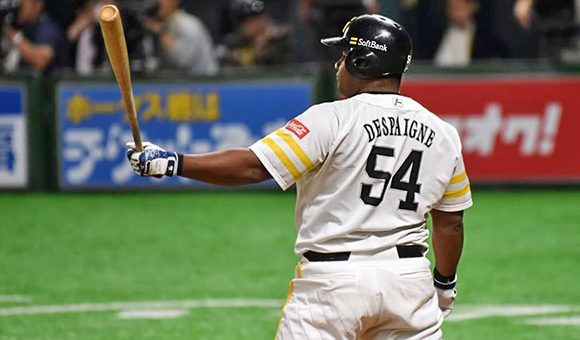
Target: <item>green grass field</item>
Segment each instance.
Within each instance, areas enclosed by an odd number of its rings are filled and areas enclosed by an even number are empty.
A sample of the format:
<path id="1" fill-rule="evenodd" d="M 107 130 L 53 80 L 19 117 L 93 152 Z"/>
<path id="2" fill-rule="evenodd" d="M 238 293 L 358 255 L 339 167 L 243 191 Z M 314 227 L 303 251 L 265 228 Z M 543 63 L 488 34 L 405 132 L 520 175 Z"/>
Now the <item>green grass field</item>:
<path id="1" fill-rule="evenodd" d="M 181 192 L 175 193 L 89 194 L 0 194 L 0 339 L 272 339 L 297 258 L 293 255 L 294 227 L 294 194 L 258 192 Z M 457 310 L 444 326 L 445 339 L 580 339 L 580 191 L 520 191 L 498 192 L 475 190 L 475 206 L 466 213 L 466 241 L 459 274 Z M 133 312 L 144 309 L 179 314 L 165 319 L 138 318 Z"/>

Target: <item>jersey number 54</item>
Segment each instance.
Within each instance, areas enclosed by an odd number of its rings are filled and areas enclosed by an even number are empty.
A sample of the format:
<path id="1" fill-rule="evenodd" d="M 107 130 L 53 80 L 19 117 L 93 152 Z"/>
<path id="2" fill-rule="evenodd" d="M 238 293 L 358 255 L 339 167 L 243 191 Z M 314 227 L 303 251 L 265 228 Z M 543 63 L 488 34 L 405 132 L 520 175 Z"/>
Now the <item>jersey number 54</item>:
<path id="1" fill-rule="evenodd" d="M 412 150 L 405 160 L 393 175 L 389 172 L 378 170 L 376 168 L 377 161 L 380 156 L 389 157 L 395 157 L 395 149 L 387 147 L 373 146 L 366 163 L 366 171 L 369 177 L 379 179 L 383 179 L 384 181 L 380 197 L 375 197 L 371 196 L 372 184 L 367 184 L 363 183 L 360 197 L 366 205 L 378 206 L 383 200 L 389 184 L 391 189 L 406 191 L 406 195 L 405 200 L 400 200 L 399 205 L 399 209 L 417 211 L 418 204 L 415 200 L 415 194 L 420 192 L 421 184 L 417 183 L 422 157 L 422 151 Z M 410 172 L 408 182 L 403 181 L 403 178 L 410 168 Z"/>

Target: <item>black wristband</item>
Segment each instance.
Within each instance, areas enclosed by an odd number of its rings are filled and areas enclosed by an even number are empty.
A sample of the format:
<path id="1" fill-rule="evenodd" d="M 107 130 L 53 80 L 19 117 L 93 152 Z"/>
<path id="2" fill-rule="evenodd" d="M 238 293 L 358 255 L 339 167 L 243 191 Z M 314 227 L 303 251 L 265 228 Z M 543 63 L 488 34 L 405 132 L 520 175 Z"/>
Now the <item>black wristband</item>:
<path id="1" fill-rule="evenodd" d="M 450 276 L 445 276 L 438 272 L 437 268 L 435 268 L 434 271 L 434 283 L 435 287 L 446 290 L 449 289 L 453 289 L 456 285 L 456 274 L 454 274 Z"/>
<path id="2" fill-rule="evenodd" d="M 179 176 L 183 175 L 182 174 L 183 165 L 183 161 L 184 157 L 183 154 L 177 153 L 178 161 L 178 165 L 176 174 Z"/>

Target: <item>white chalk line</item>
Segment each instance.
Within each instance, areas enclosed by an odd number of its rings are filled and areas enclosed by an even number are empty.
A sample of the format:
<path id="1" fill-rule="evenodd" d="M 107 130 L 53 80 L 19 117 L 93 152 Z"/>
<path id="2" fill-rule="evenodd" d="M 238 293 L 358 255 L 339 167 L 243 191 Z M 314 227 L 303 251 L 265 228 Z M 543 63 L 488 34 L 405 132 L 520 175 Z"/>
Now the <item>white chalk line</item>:
<path id="1" fill-rule="evenodd" d="M 153 301 L 131 302 L 88 303 L 51 305 L 6 307 L 0 308 L 0 317 L 4 316 L 25 315 L 51 314 L 70 313 L 103 312 L 131 310 L 163 310 L 184 309 L 207 308 L 246 308 L 250 307 L 259 308 L 280 308 L 284 305 L 282 300 L 259 299 L 202 299 L 198 300 Z"/>
<path id="2" fill-rule="evenodd" d="M 173 319 L 181 317 L 189 314 L 189 310 L 136 310 L 120 311 L 117 316 L 121 319 Z"/>
<path id="3" fill-rule="evenodd" d="M 580 306 L 570 305 L 460 305 L 455 308 L 452 314 L 450 314 L 447 320 L 452 321 L 459 321 L 477 319 L 489 317 L 514 317 L 534 315 L 542 315 L 560 313 L 568 313 L 578 311 L 580 311 Z"/>
<path id="4" fill-rule="evenodd" d="M 0 295 L 0 303 L 29 303 L 33 301 L 32 297 L 26 295 L 16 294 L 11 294 L 7 295 Z"/>
<path id="5" fill-rule="evenodd" d="M 580 316 L 575 316 L 571 317 L 558 317 L 536 318 L 529 319 L 522 322 L 527 325 L 548 326 L 566 326 L 571 325 L 580 326 Z"/>
<path id="6" fill-rule="evenodd" d="M 56 314 L 99 312 L 118 312 L 118 317 L 124 319 L 165 319 L 181 317 L 188 314 L 190 309 L 203 308 L 269 308 L 280 310 L 283 305 L 283 300 L 267 299 L 194 299 L 190 300 L 147 301 L 96 303 L 64 304 L 52 305 L 0 307 L 0 317 L 23 315 Z M 541 316 L 553 314 L 574 313 L 580 312 L 580 305 L 461 305 L 456 307 L 453 313 L 445 321 L 455 322 L 493 317 L 514 317 Z M 538 325 L 579 325 L 580 316 L 573 315 L 564 317 L 563 316 L 542 318 L 528 319 L 521 322 Z"/>

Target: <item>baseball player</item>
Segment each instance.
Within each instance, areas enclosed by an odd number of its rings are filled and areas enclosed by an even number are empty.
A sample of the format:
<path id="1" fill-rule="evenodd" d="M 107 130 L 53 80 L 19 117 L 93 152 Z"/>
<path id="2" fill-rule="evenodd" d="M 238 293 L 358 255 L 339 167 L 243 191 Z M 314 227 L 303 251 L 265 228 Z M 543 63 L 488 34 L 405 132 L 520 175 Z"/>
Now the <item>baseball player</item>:
<path id="1" fill-rule="evenodd" d="M 411 60 L 412 46 L 410 36 L 400 24 L 380 15 L 361 15 L 347 23 L 341 37 L 323 39 L 321 43 L 341 49 L 342 55 L 335 65 L 339 93 L 347 99 L 314 105 L 279 129 L 247 148 L 235 148 L 206 154 L 182 155 L 147 143 L 143 152 L 136 152 L 129 142 L 128 158 L 134 170 L 141 176 L 181 176 L 221 185 L 238 185 L 258 182 L 273 178 L 283 190 L 297 183 L 296 225 L 297 231 L 295 251 L 300 257 L 278 328 L 277 339 L 440 339 L 443 317 L 451 312 L 455 299 L 456 272 L 463 241 L 463 210 L 472 205 L 469 182 L 462 159 L 460 139 L 455 129 L 412 99 L 399 94 L 401 79 Z M 429 232 L 425 222 L 430 214 L 432 220 L 435 267 L 432 274 L 429 260 L 425 257 Z"/>

